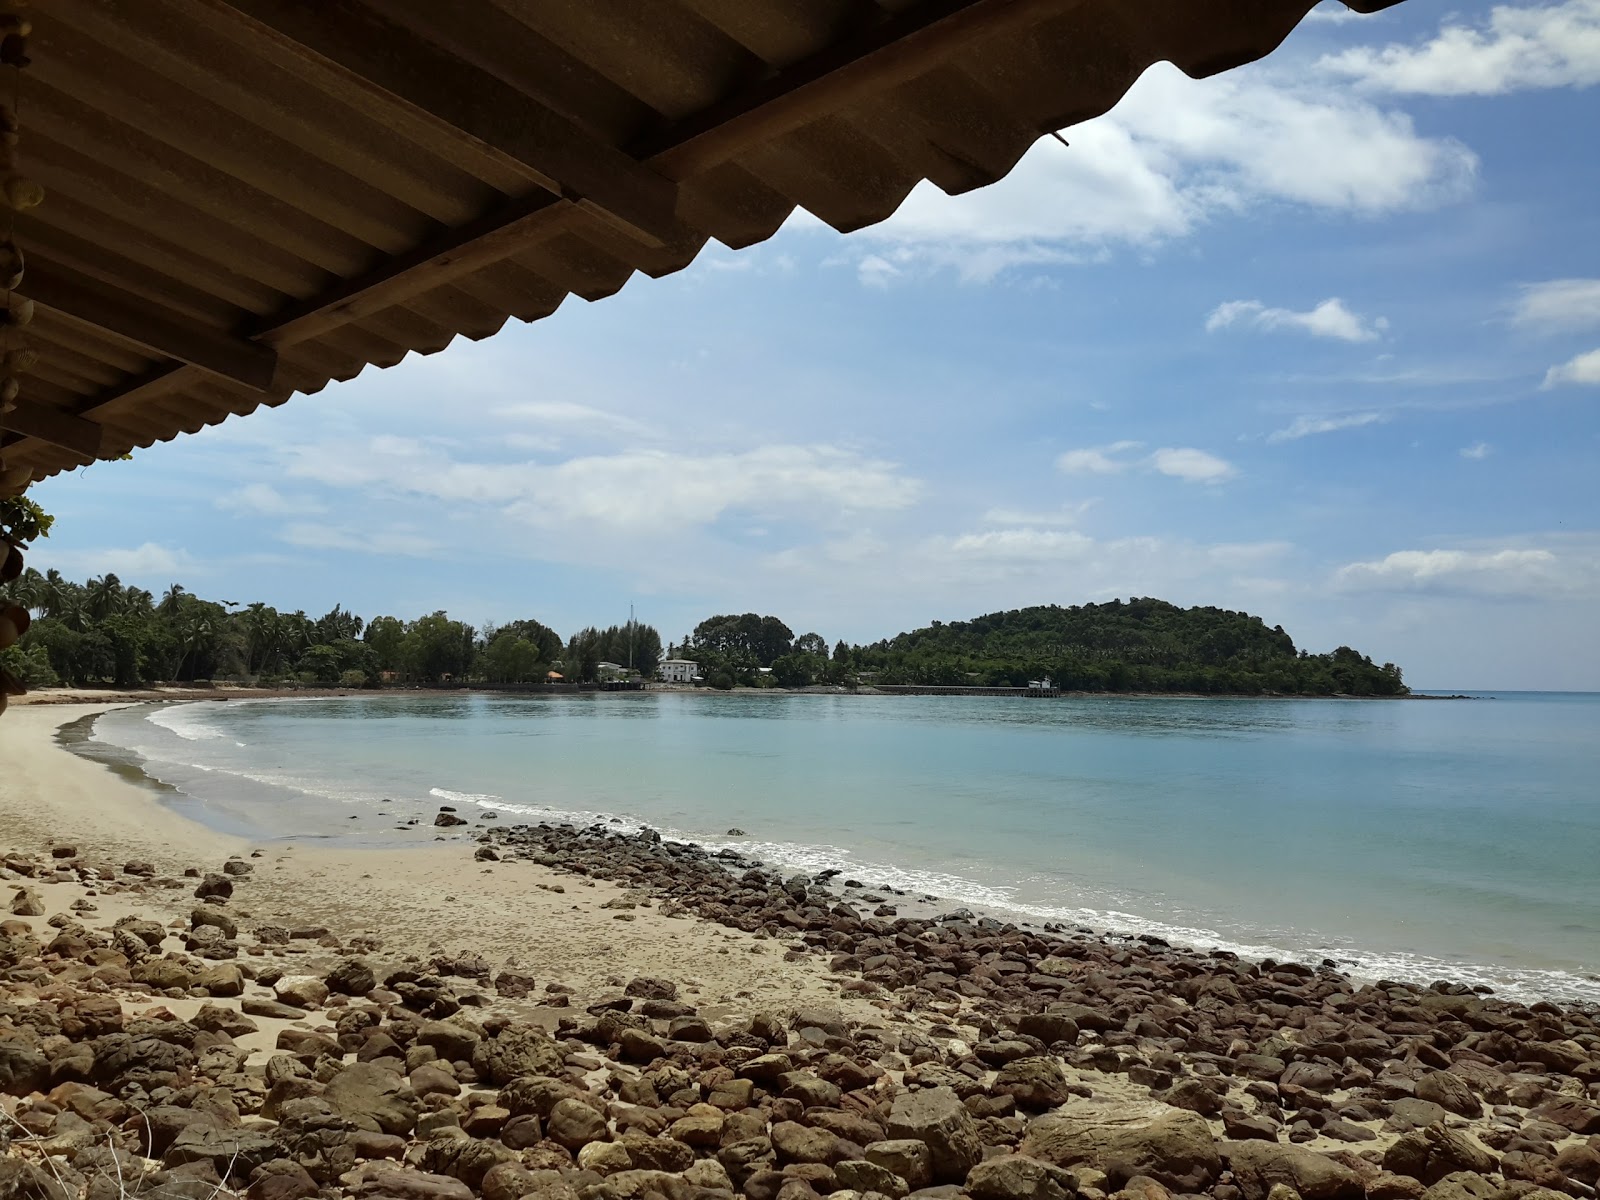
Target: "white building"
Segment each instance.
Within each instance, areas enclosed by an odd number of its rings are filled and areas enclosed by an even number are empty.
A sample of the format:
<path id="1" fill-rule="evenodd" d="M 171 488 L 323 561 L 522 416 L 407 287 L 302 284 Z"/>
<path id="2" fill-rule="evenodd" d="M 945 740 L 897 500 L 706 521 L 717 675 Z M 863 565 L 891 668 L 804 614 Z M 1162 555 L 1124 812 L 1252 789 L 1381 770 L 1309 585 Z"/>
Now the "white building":
<path id="1" fill-rule="evenodd" d="M 597 663 L 597 678 L 602 681 L 616 680 L 628 678 L 631 673 L 628 668 L 620 664 L 604 661 Z"/>
<path id="2" fill-rule="evenodd" d="M 675 683 L 692 683 L 699 679 L 698 663 L 692 660 L 680 659 L 668 659 L 660 662 L 658 666 L 658 675 L 664 682 Z"/>

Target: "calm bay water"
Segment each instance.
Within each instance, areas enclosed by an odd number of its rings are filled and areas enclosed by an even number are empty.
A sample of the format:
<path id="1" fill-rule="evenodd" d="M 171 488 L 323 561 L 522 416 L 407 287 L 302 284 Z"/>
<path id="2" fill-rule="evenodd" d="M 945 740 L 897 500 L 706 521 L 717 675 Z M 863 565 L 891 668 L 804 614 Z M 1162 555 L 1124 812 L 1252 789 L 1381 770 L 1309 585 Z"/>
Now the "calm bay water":
<path id="1" fill-rule="evenodd" d="M 500 820 L 622 820 L 806 870 L 837 867 L 868 884 L 909 888 L 1035 920 L 1061 920 L 1253 953 L 1337 958 L 1358 975 L 1485 982 L 1503 993 L 1600 1002 L 1600 695 L 1510 693 L 1476 701 L 1396 702 L 1135 699 L 1054 700 L 646 693 L 547 697 L 423 696 L 140 707 L 101 716 L 93 740 L 139 754 L 148 775 L 177 789 L 168 800 L 205 823 L 256 837 L 337 837 L 387 845 L 431 842 L 438 805 L 499 810 Z"/>

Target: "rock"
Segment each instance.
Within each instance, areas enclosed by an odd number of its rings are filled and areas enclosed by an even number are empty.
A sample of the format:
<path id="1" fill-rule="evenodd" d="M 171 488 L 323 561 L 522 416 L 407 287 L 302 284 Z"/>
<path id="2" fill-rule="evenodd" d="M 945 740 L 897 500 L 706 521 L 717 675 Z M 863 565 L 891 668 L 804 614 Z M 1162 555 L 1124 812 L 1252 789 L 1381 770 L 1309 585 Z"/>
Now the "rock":
<path id="1" fill-rule="evenodd" d="M 1483 1149 L 1463 1133 L 1440 1125 L 1434 1125 L 1402 1135 L 1386 1149 L 1382 1158 L 1383 1169 L 1398 1175 L 1411 1175 L 1429 1186 L 1452 1174 L 1466 1172 L 1480 1175 L 1492 1173 L 1497 1165 L 1494 1155 Z"/>
<path id="2" fill-rule="evenodd" d="M 152 863 L 142 860 L 128 860 L 123 867 L 124 873 L 138 877 L 153 877 L 156 873 L 156 868 Z"/>
<path id="3" fill-rule="evenodd" d="M 975 1123 L 954 1091 L 946 1086 L 913 1092 L 903 1092 L 894 1097 L 886 1129 L 892 1139 L 916 1139 L 929 1147 L 932 1178 L 935 1183 L 960 1183 L 982 1156 L 981 1145 Z"/>
<path id="4" fill-rule="evenodd" d="M 436 817 L 433 823 L 435 827 L 445 828 L 466 825 L 467 821 L 451 812 L 441 811 Z"/>
<path id="5" fill-rule="evenodd" d="M 278 1020 L 299 1020 L 305 1017 L 304 1011 L 277 1001 L 268 1000 L 257 997 L 246 996 L 241 998 L 240 1005 L 242 1012 L 249 1015 Z"/>
<path id="6" fill-rule="evenodd" d="M 384 1197 L 393 1200 L 474 1200 L 472 1190 L 460 1180 L 452 1177 L 407 1170 L 384 1168 L 374 1170 L 368 1169 L 364 1182 L 356 1189 L 356 1195 L 364 1197 Z"/>
<path id="7" fill-rule="evenodd" d="M 1223 1108 L 1223 1097 L 1198 1078 L 1188 1076 L 1177 1080 L 1161 1097 L 1167 1104 L 1208 1117 L 1217 1116 Z"/>
<path id="8" fill-rule="evenodd" d="M 252 1173 L 251 1182 L 246 1192 L 249 1200 L 308 1200 L 318 1194 L 318 1186 L 315 1180 L 297 1163 L 287 1159 L 278 1159 L 264 1164 Z"/>
<path id="9" fill-rule="evenodd" d="M 906 1181 L 913 1191 L 928 1187 L 932 1181 L 932 1157 L 928 1146 L 918 1139 L 897 1139 L 874 1142 L 865 1146 L 864 1159 L 884 1168 Z"/>
<path id="10" fill-rule="evenodd" d="M 319 977 L 307 975 L 291 975 L 280 978 L 272 987 L 279 1001 L 302 1009 L 313 1009 L 321 1007 L 328 998 L 329 988 Z"/>
<path id="11" fill-rule="evenodd" d="M 1565 1146 L 1558 1152 L 1554 1161 L 1558 1169 L 1568 1176 L 1593 1186 L 1600 1182 L 1600 1148 L 1594 1145 L 1578 1144 Z"/>
<path id="12" fill-rule="evenodd" d="M 677 998 L 677 986 L 675 982 L 662 978 L 640 976 L 630 980 L 624 990 L 624 995 L 638 999 L 673 1000 Z"/>
<path id="13" fill-rule="evenodd" d="M 1263 1114 L 1247 1115 L 1237 1110 L 1230 1109 L 1224 1111 L 1221 1116 L 1226 1136 L 1234 1140 L 1259 1140 L 1271 1142 L 1277 1141 L 1280 1128 L 1278 1122 Z"/>
<path id="14" fill-rule="evenodd" d="M 18 888 L 11 901 L 10 908 L 11 913 L 18 916 L 35 917 L 44 915 L 46 911 L 44 903 L 38 892 L 30 888 Z"/>
<path id="15" fill-rule="evenodd" d="M 227 1172 L 229 1176 L 245 1177 L 252 1169 L 272 1160 L 284 1157 L 287 1153 L 283 1146 L 265 1133 L 235 1128 L 225 1128 L 201 1122 L 195 1122 L 183 1127 L 163 1156 L 163 1164 L 169 1168 L 191 1163 L 205 1162 L 210 1164 L 220 1173 Z"/>
<path id="16" fill-rule="evenodd" d="M 536 986 L 535 978 L 531 975 L 513 970 L 507 969 L 500 972 L 492 982 L 498 995 L 507 999 L 522 999 L 532 994 Z"/>
<path id="17" fill-rule="evenodd" d="M 0 1041 L 0 1093 L 22 1096 L 44 1087 L 49 1071 L 49 1063 L 45 1055 L 20 1042 Z"/>
<path id="18" fill-rule="evenodd" d="M 480 1191 L 485 1200 L 518 1200 L 539 1190 L 540 1178 L 520 1163 L 507 1161 L 497 1164 L 485 1173 L 480 1184 Z"/>
<path id="19" fill-rule="evenodd" d="M 323 1098 L 331 1108 L 360 1129 L 395 1135 L 408 1135 L 415 1126 L 419 1110 L 413 1100 L 399 1094 L 405 1082 L 400 1076 L 373 1063 L 358 1062 L 344 1067 L 329 1081 Z"/>
<path id="20" fill-rule="evenodd" d="M 1410 1177 L 1384 1172 L 1367 1181 L 1367 1200 L 1419 1200 L 1426 1188 L 1420 1181 Z"/>
<path id="21" fill-rule="evenodd" d="M 1304 1200 L 1362 1200 L 1365 1194 L 1365 1181 L 1356 1172 L 1327 1156 L 1299 1146 L 1253 1141 L 1221 1143 L 1221 1154 L 1246 1200 L 1267 1200 L 1275 1185 L 1287 1185 Z"/>
<path id="22" fill-rule="evenodd" d="M 475 1190 L 479 1188 L 487 1173 L 500 1163 L 517 1160 L 515 1152 L 494 1141 L 467 1137 L 442 1136 L 430 1140 L 422 1146 L 421 1165 L 427 1170 L 457 1178 Z"/>
<path id="23" fill-rule="evenodd" d="M 475 1069 L 494 1083 L 503 1086 L 514 1079 L 529 1076 L 558 1076 L 564 1072 L 564 1052 L 543 1030 L 532 1026 L 513 1026 L 502 1031 L 495 1038 L 483 1041 L 470 1057 Z"/>
<path id="24" fill-rule="evenodd" d="M 215 873 L 207 873 L 193 893 L 196 898 L 202 899 L 215 898 L 225 900 L 231 898 L 234 888 L 232 880 L 227 876 Z"/>
<path id="25" fill-rule="evenodd" d="M 1432 1101 L 1408 1097 L 1403 1097 L 1392 1102 L 1390 1114 L 1385 1123 L 1385 1129 L 1402 1133 L 1443 1122 L 1446 1117 L 1446 1110 Z"/>
<path id="26" fill-rule="evenodd" d="M 188 969 L 181 963 L 169 958 L 151 958 L 139 963 L 130 969 L 130 977 L 137 982 L 144 983 L 157 990 L 176 988 L 187 990 L 192 978 Z"/>
<path id="27" fill-rule="evenodd" d="M 68 1193 L 49 1172 L 19 1158 L 0 1158 L 0 1200 L 68 1200 Z"/>
<path id="28" fill-rule="evenodd" d="M 575 1151 L 592 1142 L 609 1139 L 609 1131 L 604 1117 L 582 1101 L 570 1097 L 558 1101 L 550 1112 L 546 1132 L 549 1138 L 569 1150 Z"/>
<path id="29" fill-rule="evenodd" d="M 216 906 L 207 904 L 194 908 L 191 913 L 191 930 L 197 930 L 203 927 L 211 927 L 220 931 L 224 938 L 230 939 L 238 937 L 237 923 L 221 909 Z"/>
<path id="30" fill-rule="evenodd" d="M 1048 1046 L 1059 1042 L 1076 1043 L 1080 1032 L 1077 1023 L 1063 1013 L 1048 1011 L 1044 1013 L 1022 1015 L 1017 1019 L 1016 1028 L 1018 1033 L 1037 1038 Z"/>
<path id="31" fill-rule="evenodd" d="M 193 985 L 206 991 L 209 996 L 225 998 L 238 997 L 243 993 L 245 982 L 242 972 L 238 966 L 225 963 L 206 968 L 195 977 Z"/>
<path id="32" fill-rule="evenodd" d="M 1536 1108 L 1530 1115 L 1559 1126 L 1577 1134 L 1586 1136 L 1600 1134 L 1600 1106 L 1578 1098 L 1565 1096 L 1559 1099 Z"/>
<path id="33" fill-rule="evenodd" d="M 328 989 L 335 993 L 350 996 L 364 996 L 375 988 L 377 983 L 374 973 L 364 961 L 358 958 L 347 958 L 340 961 L 325 978 Z"/>
<path id="34" fill-rule="evenodd" d="M 780 1121 L 771 1126 L 771 1142 L 780 1164 L 801 1163 L 833 1164 L 846 1156 L 839 1138 L 827 1130 L 805 1126 L 791 1121 Z"/>
<path id="35" fill-rule="evenodd" d="M 849 1159 L 838 1162 L 833 1168 L 836 1180 L 844 1188 L 862 1192 L 876 1192 L 898 1200 L 908 1194 L 909 1188 L 905 1180 L 883 1167 L 863 1159 Z"/>
<path id="36" fill-rule="evenodd" d="M 1155 1102 L 1144 1104 L 1090 1101 L 1073 1104 L 1061 1112 L 1038 1118 L 1028 1128 L 1020 1152 L 1066 1168 L 1084 1162 L 1105 1172 L 1114 1188 L 1136 1175 L 1145 1175 L 1177 1192 L 1195 1193 L 1207 1190 L 1223 1168 L 1217 1146 L 1203 1119 L 1191 1112 L 1175 1110 Z"/>
<path id="37" fill-rule="evenodd" d="M 1066 1200 L 1077 1193 L 1076 1180 L 1064 1170 L 1051 1164 L 1021 1155 L 1008 1155 L 988 1159 L 973 1167 L 966 1181 L 966 1190 L 977 1200 Z"/>
<path id="38" fill-rule="evenodd" d="M 254 868 L 252 864 L 238 859 L 231 859 L 223 863 L 223 873 L 229 876 L 242 877 L 253 873 Z"/>
<path id="39" fill-rule="evenodd" d="M 1417 1099 L 1434 1103 L 1451 1113 L 1470 1118 L 1476 1118 L 1482 1115 L 1482 1105 L 1464 1079 L 1447 1071 L 1432 1071 L 1417 1079 L 1415 1085 L 1415 1095 Z"/>
<path id="40" fill-rule="evenodd" d="M 1479 1174 L 1471 1172 L 1458 1172 L 1450 1174 L 1428 1188 L 1423 1194 L 1423 1200 L 1496 1200 L 1500 1191 L 1499 1185 Z"/>
<path id="41" fill-rule="evenodd" d="M 1050 1109 L 1066 1103 L 1072 1096 L 1065 1073 L 1056 1059 L 1044 1057 L 1024 1057 L 1015 1059 L 1000 1068 L 992 1088 L 995 1093 L 1012 1096 L 1021 1107 L 1034 1109 Z"/>

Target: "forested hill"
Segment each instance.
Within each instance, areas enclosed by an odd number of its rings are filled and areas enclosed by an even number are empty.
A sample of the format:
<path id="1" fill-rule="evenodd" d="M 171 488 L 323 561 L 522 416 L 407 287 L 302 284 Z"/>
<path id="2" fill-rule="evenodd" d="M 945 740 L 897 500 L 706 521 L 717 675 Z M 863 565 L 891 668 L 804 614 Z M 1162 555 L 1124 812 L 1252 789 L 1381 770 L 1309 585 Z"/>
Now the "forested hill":
<path id="1" fill-rule="evenodd" d="M 966 621 L 934 624 L 854 651 L 857 668 L 876 671 L 883 683 L 1020 685 L 1046 676 L 1064 690 L 1157 692 L 1401 695 L 1408 693 L 1397 666 L 1376 664 L 1348 646 L 1317 656 L 1299 650 L 1285 631 L 1249 614 L 1210 607 L 1181 608 L 1161 600 L 1136 598 L 1077 606 L 1042 606 L 989 614 Z"/>

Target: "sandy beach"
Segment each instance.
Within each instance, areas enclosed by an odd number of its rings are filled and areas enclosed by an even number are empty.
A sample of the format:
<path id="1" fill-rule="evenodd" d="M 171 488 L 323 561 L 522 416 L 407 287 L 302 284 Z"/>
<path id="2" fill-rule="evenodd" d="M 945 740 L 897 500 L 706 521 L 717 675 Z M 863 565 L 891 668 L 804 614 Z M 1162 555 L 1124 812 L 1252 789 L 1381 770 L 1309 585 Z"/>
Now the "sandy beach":
<path id="1" fill-rule="evenodd" d="M 1258 963 L 1066 928 L 1027 929 L 822 877 L 780 876 L 747 859 L 604 827 L 446 826 L 434 846 L 388 851 L 251 843 L 210 832 L 162 805 L 158 794 L 58 745 L 57 730 L 105 705 L 19 707 L 0 722 L 0 876 L 12 890 L 0 951 L 0 1196 L 52 1200 L 211 1200 L 224 1191 L 263 1200 L 382 1196 L 391 1200 L 816 1200 L 903 1200 L 1172 1200 L 1594 1200 L 1600 1179 L 1600 1024 L 1593 1013 L 1500 1001 L 1459 985 L 1358 984 L 1326 964 Z"/>
<path id="2" fill-rule="evenodd" d="M 577 989 L 577 999 L 621 986 L 623 971 L 649 974 L 695 966 L 683 986 L 707 1005 L 771 998 L 793 1003 L 829 996 L 835 990 L 814 961 L 785 962 L 783 946 L 698 921 L 665 917 L 645 898 L 631 905 L 625 888 L 606 882 L 579 882 L 529 863 L 474 863 L 474 844 L 458 833 L 445 843 L 404 850 L 322 849 L 284 842 L 259 846 L 215 832 L 166 808 L 155 793 L 61 747 L 55 737 L 60 726 L 113 706 L 94 704 L 54 704 L 19 707 L 0 722 L 0 756 L 9 768 L 0 780 L 0 823 L 7 848 L 33 853 L 70 841 L 85 855 L 117 867 L 130 859 L 148 860 L 164 873 L 177 874 L 190 867 L 216 871 L 229 856 L 258 854 L 255 873 L 233 900 L 241 922 L 326 926 L 341 938 L 357 935 L 380 939 L 386 961 L 447 951 L 471 952 Z M 62 891 L 63 907 L 78 896 Z"/>

